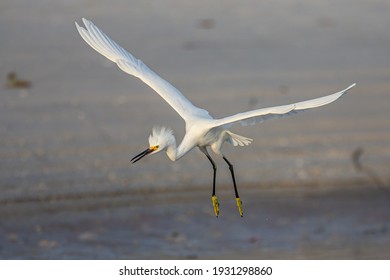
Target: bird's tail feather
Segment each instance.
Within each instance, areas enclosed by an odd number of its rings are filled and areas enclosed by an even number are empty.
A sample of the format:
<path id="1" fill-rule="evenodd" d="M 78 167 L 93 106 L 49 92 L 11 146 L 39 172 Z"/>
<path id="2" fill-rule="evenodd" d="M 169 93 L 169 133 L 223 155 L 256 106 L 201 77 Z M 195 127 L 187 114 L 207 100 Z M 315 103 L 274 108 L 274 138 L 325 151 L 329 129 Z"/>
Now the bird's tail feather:
<path id="1" fill-rule="evenodd" d="M 229 136 L 228 142 L 235 146 L 242 146 L 249 145 L 251 142 L 252 144 L 253 139 L 238 135 L 233 133 L 229 131 L 227 131 L 227 133 L 230 137 Z"/>

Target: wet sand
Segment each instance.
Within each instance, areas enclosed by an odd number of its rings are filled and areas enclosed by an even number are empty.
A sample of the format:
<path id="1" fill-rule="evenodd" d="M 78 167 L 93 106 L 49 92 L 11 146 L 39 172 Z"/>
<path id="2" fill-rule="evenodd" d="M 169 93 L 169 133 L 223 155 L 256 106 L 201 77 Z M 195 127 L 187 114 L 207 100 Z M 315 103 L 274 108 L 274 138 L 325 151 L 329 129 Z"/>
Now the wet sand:
<path id="1" fill-rule="evenodd" d="M 390 225 L 389 194 L 359 181 L 349 185 L 322 188 L 318 186 L 242 186 L 241 191 L 244 204 L 244 218 L 239 217 L 231 189 L 223 187 L 219 197 L 221 203 L 220 216 L 216 218 L 213 212 L 208 188 L 186 188 L 169 191 L 143 192 L 132 191 L 93 193 L 78 195 L 50 196 L 43 198 L 26 197 L 18 201 L 1 201 L 1 225 L 3 238 L 0 257 L 14 259 L 233 259 L 388 259 L 390 250 Z"/>
<path id="2" fill-rule="evenodd" d="M 108 8 L 105 1 L 46 1 L 8 0 L 0 2 L 0 76 L 3 82 L 0 88 L 0 259 L 86 259 L 231 258 L 314 259 L 319 258 L 390 259 L 390 205 L 388 197 L 390 186 L 390 105 L 389 1 L 329 1 L 322 3 L 307 1 L 283 1 L 276 3 L 245 2 L 238 7 L 235 1 L 199 1 L 185 4 L 176 0 L 164 1 L 165 5 L 144 1 L 117 1 Z M 261 107 L 285 104 L 333 93 L 355 82 L 357 86 L 344 98 L 331 105 L 289 118 L 271 121 L 255 127 L 233 127 L 231 131 L 255 139 L 250 146 L 243 148 L 224 147 L 225 154 L 234 163 L 240 194 L 244 203 L 244 218 L 240 219 L 235 205 L 229 172 L 223 160 L 215 158 L 218 165 L 217 190 L 221 205 L 221 216 L 215 219 L 210 198 L 212 173 L 208 160 L 196 149 L 174 164 L 163 153 L 131 165 L 130 158 L 144 149 L 153 125 L 171 126 L 179 142 L 184 132 L 183 123 L 172 109 L 145 85 L 123 73 L 86 45 L 77 33 L 73 21 L 81 22 L 81 17 L 89 18 L 123 46 L 180 89 L 190 100 L 219 117 Z M 12 71 L 20 81 L 11 83 L 7 79 Z"/>

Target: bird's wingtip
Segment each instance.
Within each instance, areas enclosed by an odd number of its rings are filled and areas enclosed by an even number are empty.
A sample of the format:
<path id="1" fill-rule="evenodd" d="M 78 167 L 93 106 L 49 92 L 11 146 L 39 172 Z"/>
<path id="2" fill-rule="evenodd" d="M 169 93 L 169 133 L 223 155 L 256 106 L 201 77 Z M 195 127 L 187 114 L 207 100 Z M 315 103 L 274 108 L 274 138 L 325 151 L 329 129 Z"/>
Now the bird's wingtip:
<path id="1" fill-rule="evenodd" d="M 86 29 L 87 28 L 88 30 L 88 26 L 92 25 L 93 23 L 89 20 L 83 17 L 82 20 L 83 23 Z M 76 20 L 75 23 L 75 24 L 78 30 L 83 29 L 85 28 L 81 26 L 80 26 Z"/>
<path id="2" fill-rule="evenodd" d="M 352 84 L 343 90 L 341 92 L 345 93 L 351 89 L 352 88 L 356 86 L 356 83 L 354 83 Z"/>
<path id="3" fill-rule="evenodd" d="M 88 27 L 88 26 L 93 24 L 91 21 L 85 18 L 82 18 L 82 20 L 85 26 Z"/>

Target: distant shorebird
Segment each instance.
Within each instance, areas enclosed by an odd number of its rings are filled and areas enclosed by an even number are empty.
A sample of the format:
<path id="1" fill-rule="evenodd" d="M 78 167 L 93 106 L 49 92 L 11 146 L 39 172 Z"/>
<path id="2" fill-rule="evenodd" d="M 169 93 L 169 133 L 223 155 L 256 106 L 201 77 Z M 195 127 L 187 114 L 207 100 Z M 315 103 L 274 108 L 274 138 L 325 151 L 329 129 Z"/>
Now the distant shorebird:
<path id="1" fill-rule="evenodd" d="M 241 217 L 243 216 L 242 204 L 237 189 L 233 166 L 229 160 L 221 153 L 222 143 L 227 142 L 235 146 L 243 146 L 251 143 L 252 139 L 235 134 L 228 129 L 234 124 L 249 125 L 257 124 L 269 119 L 283 117 L 328 104 L 338 99 L 356 84 L 354 84 L 339 92 L 323 97 L 287 105 L 258 109 L 240 113 L 220 119 L 215 119 L 205 110 L 195 106 L 174 87 L 155 73 L 141 61 L 125 50 L 112 40 L 90 21 L 83 19 L 86 29 L 79 26 L 76 21 L 76 26 L 83 39 L 95 50 L 117 64 L 120 69 L 129 74 L 139 78 L 153 89 L 184 119 L 186 127 L 186 133 L 180 145 L 176 146 L 176 140 L 171 129 L 164 127 L 154 127 L 149 139 L 149 148 L 131 159 L 133 164 L 147 155 L 165 151 L 170 160 L 175 161 L 182 157 L 196 146 L 204 153 L 211 163 L 213 170 L 212 202 L 215 214 L 218 218 L 219 212 L 219 204 L 216 194 L 215 186 L 217 166 L 207 151 L 208 146 L 214 153 L 222 157 L 229 167 L 232 178 L 238 210 Z"/>
<path id="2" fill-rule="evenodd" d="M 26 80 L 22 80 L 18 78 L 16 73 L 14 72 L 9 72 L 7 76 L 6 88 L 11 89 L 26 89 L 31 87 L 31 82 Z"/>

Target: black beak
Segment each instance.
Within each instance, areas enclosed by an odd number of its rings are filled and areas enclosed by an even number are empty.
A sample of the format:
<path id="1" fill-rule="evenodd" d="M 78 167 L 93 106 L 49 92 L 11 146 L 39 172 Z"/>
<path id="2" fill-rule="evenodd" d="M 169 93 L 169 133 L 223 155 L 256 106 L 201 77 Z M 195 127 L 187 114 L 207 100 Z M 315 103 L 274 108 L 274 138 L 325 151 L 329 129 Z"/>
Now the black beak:
<path id="1" fill-rule="evenodd" d="M 153 152 L 155 150 L 151 148 L 149 148 L 147 149 L 134 157 L 131 160 L 131 162 L 134 163 L 138 161 L 147 155 Z"/>

